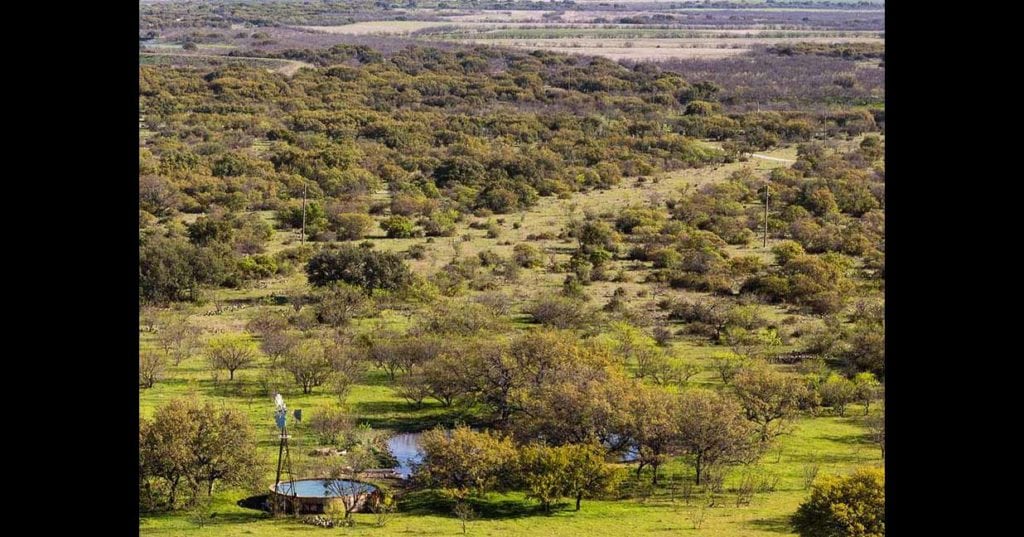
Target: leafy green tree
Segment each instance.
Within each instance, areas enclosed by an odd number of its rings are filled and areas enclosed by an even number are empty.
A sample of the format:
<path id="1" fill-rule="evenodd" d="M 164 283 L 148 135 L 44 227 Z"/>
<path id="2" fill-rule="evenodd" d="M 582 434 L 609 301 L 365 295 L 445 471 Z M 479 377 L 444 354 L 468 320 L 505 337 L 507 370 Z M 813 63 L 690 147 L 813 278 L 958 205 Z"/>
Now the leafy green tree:
<path id="1" fill-rule="evenodd" d="M 606 189 L 616 185 L 620 183 L 622 179 L 622 172 L 618 165 L 612 162 L 601 162 L 595 167 L 599 180 L 596 186 L 599 188 Z"/>
<path id="2" fill-rule="evenodd" d="M 232 259 L 229 251 L 212 247 L 197 247 L 179 238 L 171 238 L 154 236 L 145 238 L 140 246 L 139 275 L 139 284 L 140 298 L 143 302 L 158 303 L 198 299 L 201 285 L 217 285 L 224 282 L 231 270 Z"/>
<path id="3" fill-rule="evenodd" d="M 213 242 L 228 243 L 232 241 L 234 234 L 234 230 L 231 222 L 226 218 L 219 218 L 201 217 L 187 226 L 187 232 L 191 242 L 199 246 L 204 246 Z"/>
<path id="4" fill-rule="evenodd" d="M 178 507 L 179 494 L 183 485 L 194 499 L 202 492 L 211 495 L 216 483 L 220 482 L 252 490 L 256 488 L 264 473 L 264 462 L 258 453 L 255 435 L 245 415 L 238 410 L 209 403 L 202 405 L 192 400 L 175 399 L 156 409 L 152 420 L 140 420 L 140 479 L 144 482 L 160 481 L 162 485 L 149 490 L 167 490 L 166 505 L 173 510 Z"/>
<path id="5" fill-rule="evenodd" d="M 630 417 L 628 402 L 635 389 L 635 384 L 617 366 L 612 357 L 595 349 L 588 349 L 573 345 L 558 344 L 542 334 L 530 337 L 546 350 L 552 352 L 552 358 L 519 359 L 530 372 L 527 396 L 522 400 L 523 410 L 513 422 L 513 429 L 518 437 L 526 439 L 542 437 L 552 445 L 588 443 L 595 439 L 608 445 L 610 449 L 618 451 L 630 441 L 626 432 Z M 526 366 L 529 361 L 538 365 Z"/>
<path id="6" fill-rule="evenodd" d="M 439 301 L 431 305 L 422 318 L 419 325 L 421 330 L 428 333 L 468 336 L 502 329 L 504 320 L 492 309 L 482 303 L 461 299 Z"/>
<path id="7" fill-rule="evenodd" d="M 617 245 L 619 237 L 615 230 L 608 224 L 602 221 L 592 220 L 588 220 L 581 223 L 576 224 L 572 231 L 573 236 L 577 238 L 580 249 L 585 250 L 591 248 L 600 247 L 606 250 L 613 251 L 617 250 Z"/>
<path id="8" fill-rule="evenodd" d="M 353 417 L 347 415 L 339 409 L 328 407 L 314 413 L 308 420 L 308 427 L 316 436 L 320 445 L 333 445 L 338 443 L 340 439 L 349 436 L 354 429 L 354 422 Z"/>
<path id="9" fill-rule="evenodd" d="M 546 512 L 550 511 L 551 504 L 564 496 L 566 492 L 565 474 L 569 463 L 568 454 L 565 450 L 540 444 L 533 444 L 522 448 L 519 452 L 519 478 L 526 490 L 526 496 L 540 502 L 542 509 Z"/>
<path id="10" fill-rule="evenodd" d="M 414 236 L 414 222 L 406 217 L 400 216 L 393 216 L 380 222 L 380 227 L 384 230 L 389 238 L 408 238 Z"/>
<path id="11" fill-rule="evenodd" d="M 714 114 L 716 110 L 716 105 L 710 102 L 697 100 L 695 100 L 688 103 L 685 112 L 686 115 L 707 116 Z"/>
<path id="12" fill-rule="evenodd" d="M 269 241 L 273 234 L 272 226 L 261 218 L 258 214 L 248 214 L 238 220 L 234 234 L 233 241 L 234 249 L 241 254 L 256 254 L 264 252 L 266 243 Z"/>
<path id="13" fill-rule="evenodd" d="M 786 264 L 792 259 L 806 254 L 805 250 L 798 242 L 790 240 L 786 240 L 778 243 L 772 247 L 772 252 L 775 256 L 776 262 L 781 266 Z"/>
<path id="14" fill-rule="evenodd" d="M 841 375 L 833 372 L 819 387 L 819 392 L 821 396 L 823 406 L 831 407 L 840 416 L 844 416 L 847 405 L 857 399 L 857 389 L 853 382 Z"/>
<path id="15" fill-rule="evenodd" d="M 748 365 L 749 361 L 746 357 L 737 354 L 733 352 L 727 353 L 717 353 L 713 356 L 712 365 L 714 369 L 718 372 L 723 384 L 730 385 L 736 375 Z"/>
<path id="16" fill-rule="evenodd" d="M 761 441 L 765 442 L 783 433 L 786 421 L 797 411 L 800 401 L 807 396 L 803 393 L 807 389 L 799 378 L 777 372 L 764 364 L 758 364 L 740 371 L 733 380 L 732 384 L 747 418 L 758 426 Z"/>
<path id="17" fill-rule="evenodd" d="M 438 428 L 425 432 L 421 438 L 421 447 L 423 451 L 423 462 L 414 475 L 417 481 L 429 487 L 442 489 L 445 494 L 456 499 L 464 499 L 470 495 L 483 494 L 497 487 L 509 476 L 510 464 L 515 461 L 515 449 L 510 438 L 502 438 L 491 432 L 475 432 L 462 424 L 450 431 Z"/>
<path id="18" fill-rule="evenodd" d="M 670 248 L 660 248 L 650 253 L 648 258 L 653 264 L 654 268 L 659 269 L 669 269 L 676 268 L 682 263 L 683 255 L 677 250 Z"/>
<path id="19" fill-rule="evenodd" d="M 853 379 L 854 389 L 856 393 L 857 400 L 864 404 L 865 408 L 865 416 L 870 412 L 870 403 L 877 397 L 877 393 L 881 385 L 872 373 L 868 372 L 857 373 Z"/>
<path id="20" fill-rule="evenodd" d="M 328 227 L 329 222 L 323 204 L 318 201 L 311 200 L 306 202 L 305 215 L 305 221 L 306 233 L 308 237 L 315 236 Z M 293 229 L 301 229 L 303 225 L 303 211 L 301 202 L 297 202 L 293 201 L 286 207 L 278 211 L 277 216 L 278 221 L 285 227 Z"/>
<path id="21" fill-rule="evenodd" d="M 658 468 L 665 462 L 675 446 L 679 432 L 675 418 L 676 410 L 676 401 L 674 397 L 660 388 L 637 384 L 634 395 L 628 401 L 628 419 L 626 427 L 626 433 L 637 452 L 637 476 L 639 477 L 644 467 L 649 466 L 653 471 L 652 484 L 658 484 Z"/>
<path id="22" fill-rule="evenodd" d="M 876 160 L 880 158 L 884 155 L 884 147 L 880 137 L 874 134 L 866 135 L 859 146 L 861 152 L 868 158 L 872 160 Z"/>
<path id="23" fill-rule="evenodd" d="M 370 230 L 373 226 L 374 222 L 373 218 L 368 215 L 359 213 L 343 213 L 333 217 L 334 226 L 340 240 L 358 240 L 364 237 Z"/>
<path id="24" fill-rule="evenodd" d="M 570 444 L 561 448 L 565 453 L 567 461 L 563 477 L 566 495 L 575 498 L 575 510 L 580 511 L 581 499 L 599 497 L 615 490 L 624 477 L 624 472 L 620 469 L 605 462 L 605 452 L 601 446 L 593 444 Z"/>
<path id="25" fill-rule="evenodd" d="M 450 184 L 455 183 L 468 186 L 479 184 L 485 180 L 486 174 L 486 170 L 482 164 L 468 157 L 459 156 L 455 156 L 443 160 L 440 164 L 434 171 L 434 177 L 436 182 L 439 187 L 444 187 Z"/>
<path id="26" fill-rule="evenodd" d="M 456 223 L 459 213 L 455 210 L 436 210 L 426 219 L 422 222 L 426 236 L 435 236 L 448 237 L 454 235 L 456 228 Z"/>
<path id="27" fill-rule="evenodd" d="M 883 378 L 885 370 L 885 334 L 884 323 L 877 323 L 861 322 L 854 325 L 847 339 L 848 348 L 844 357 L 847 363 L 856 370 L 872 372 L 879 378 Z"/>
<path id="28" fill-rule="evenodd" d="M 322 250 L 311 258 L 306 267 L 306 271 L 309 282 L 314 286 L 323 287 L 335 282 L 342 282 L 361 287 L 369 297 L 376 289 L 395 290 L 403 288 L 411 282 L 412 277 L 407 265 L 398 254 L 390 252 L 381 252 L 346 245 L 338 248 Z"/>
<path id="29" fill-rule="evenodd" d="M 833 194 L 828 188 L 821 186 L 822 187 L 810 188 L 804 193 L 802 205 L 814 214 L 818 216 L 828 216 L 839 212 L 839 206 Z"/>
<path id="30" fill-rule="evenodd" d="M 811 496 L 806 502 L 800 505 L 793 519 L 793 525 L 801 537 L 883 537 L 885 533 L 885 494 L 884 469 L 861 468 L 846 476 L 824 476 L 817 479 L 813 486 Z"/>

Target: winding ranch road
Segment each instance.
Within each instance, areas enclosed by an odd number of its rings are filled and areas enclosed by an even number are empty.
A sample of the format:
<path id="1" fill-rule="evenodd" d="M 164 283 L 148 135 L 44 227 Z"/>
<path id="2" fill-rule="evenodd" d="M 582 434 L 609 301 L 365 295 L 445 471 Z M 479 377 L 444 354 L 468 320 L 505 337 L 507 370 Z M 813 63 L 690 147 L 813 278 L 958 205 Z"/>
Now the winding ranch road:
<path id="1" fill-rule="evenodd" d="M 181 57 L 186 58 L 191 57 L 196 58 L 212 58 L 229 61 L 233 60 L 236 61 L 249 60 L 257 62 L 271 62 L 280 66 L 276 68 L 269 68 L 269 70 L 281 73 L 287 76 L 291 76 L 302 67 L 316 67 L 311 64 L 295 60 L 272 58 L 250 57 L 200 54 L 153 52 L 147 51 L 145 52 L 140 52 L 140 56 L 150 56 L 157 57 L 162 56 Z"/>
<path id="2" fill-rule="evenodd" d="M 795 163 L 797 160 L 766 156 L 768 155 L 751 154 L 750 157 L 760 159 L 780 162 L 787 163 Z"/>

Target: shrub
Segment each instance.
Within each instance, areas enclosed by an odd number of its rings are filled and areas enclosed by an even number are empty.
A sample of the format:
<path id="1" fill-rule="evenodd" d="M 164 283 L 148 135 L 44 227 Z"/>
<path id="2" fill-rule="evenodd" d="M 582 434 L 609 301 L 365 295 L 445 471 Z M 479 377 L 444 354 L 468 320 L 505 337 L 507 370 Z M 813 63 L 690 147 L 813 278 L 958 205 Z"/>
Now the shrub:
<path id="1" fill-rule="evenodd" d="M 535 302 L 529 307 L 528 311 L 538 323 L 557 328 L 583 328 L 592 321 L 592 315 L 579 300 L 557 296 L 544 298 Z"/>
<path id="2" fill-rule="evenodd" d="M 819 393 L 821 397 L 823 406 L 831 407 L 839 416 L 844 416 L 845 412 L 846 406 L 857 398 L 857 389 L 853 382 L 839 374 L 833 373 L 819 388 Z"/>
<path id="3" fill-rule="evenodd" d="M 333 218 L 338 238 L 342 240 L 358 240 L 364 237 L 373 226 L 374 222 L 373 218 L 365 214 L 355 213 L 342 213 Z"/>
<path id="4" fill-rule="evenodd" d="M 426 246 L 423 244 L 416 244 L 409 247 L 407 254 L 411 259 L 415 259 L 420 260 L 425 258 L 426 252 Z"/>
<path id="5" fill-rule="evenodd" d="M 515 263 L 524 268 L 530 268 L 542 266 L 544 262 L 543 253 L 537 248 L 531 244 L 519 243 L 513 249 L 513 259 Z"/>
<path id="6" fill-rule="evenodd" d="M 375 289 L 394 290 L 403 288 L 411 282 L 411 274 L 407 266 L 398 254 L 390 252 L 381 252 L 359 247 L 343 246 L 338 248 L 324 250 L 315 255 L 307 264 L 306 271 L 310 284 L 319 287 L 324 287 L 339 281 L 360 287 L 370 296 Z"/>
<path id="7" fill-rule="evenodd" d="M 320 445 L 334 445 L 339 443 L 339 437 L 353 429 L 353 420 L 337 409 L 326 408 L 316 413 L 309 419 L 309 428 L 316 436 Z"/>
<path id="8" fill-rule="evenodd" d="M 787 264 L 790 260 L 805 254 L 804 248 L 798 243 L 795 241 L 787 240 L 774 245 L 771 252 L 775 255 L 776 261 L 780 266 Z"/>
<path id="9" fill-rule="evenodd" d="M 810 499 L 801 505 L 793 519 L 793 525 L 802 537 L 831 537 L 839 535 L 853 537 L 880 537 L 885 535 L 885 506 L 884 469 L 862 468 L 845 477 L 830 476 L 818 479 L 813 487 Z"/>

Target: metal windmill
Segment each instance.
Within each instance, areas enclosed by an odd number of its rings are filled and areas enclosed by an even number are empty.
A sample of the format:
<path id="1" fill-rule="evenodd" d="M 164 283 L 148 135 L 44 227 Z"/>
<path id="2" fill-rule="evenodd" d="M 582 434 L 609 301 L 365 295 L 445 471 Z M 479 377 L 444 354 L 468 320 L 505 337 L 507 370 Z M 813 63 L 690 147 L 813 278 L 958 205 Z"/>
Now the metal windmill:
<path id="1" fill-rule="evenodd" d="M 279 489 L 281 482 L 282 472 L 287 473 L 289 486 L 288 493 L 294 502 L 297 497 L 297 492 L 295 486 L 288 442 L 290 436 L 287 431 L 286 421 L 287 417 L 287 408 L 282 396 L 278 392 L 275 396 L 274 400 L 276 408 L 275 413 L 275 421 L 277 426 L 280 431 L 279 457 L 274 488 L 275 492 L 281 493 Z M 276 501 L 273 509 L 277 510 L 279 506 Z M 274 496 L 280 498 L 279 494 Z"/>

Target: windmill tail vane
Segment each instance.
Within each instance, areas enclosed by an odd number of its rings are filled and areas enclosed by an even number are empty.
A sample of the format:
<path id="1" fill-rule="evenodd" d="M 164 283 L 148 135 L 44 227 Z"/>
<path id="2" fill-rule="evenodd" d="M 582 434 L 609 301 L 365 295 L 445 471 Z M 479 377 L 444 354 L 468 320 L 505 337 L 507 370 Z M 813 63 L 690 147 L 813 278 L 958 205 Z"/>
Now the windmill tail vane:
<path id="1" fill-rule="evenodd" d="M 278 428 L 284 430 L 287 414 L 287 408 L 282 396 L 278 393 L 274 399 L 276 407 L 275 416 L 275 421 Z"/>

